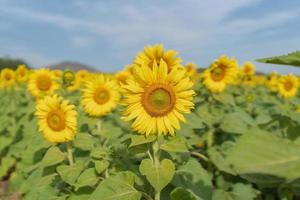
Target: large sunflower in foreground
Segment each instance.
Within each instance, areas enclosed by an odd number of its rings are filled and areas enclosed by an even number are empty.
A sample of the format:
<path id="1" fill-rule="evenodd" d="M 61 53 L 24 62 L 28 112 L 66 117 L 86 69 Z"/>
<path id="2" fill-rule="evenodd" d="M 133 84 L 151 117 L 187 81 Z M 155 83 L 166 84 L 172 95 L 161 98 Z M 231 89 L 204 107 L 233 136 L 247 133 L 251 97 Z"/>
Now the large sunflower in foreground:
<path id="1" fill-rule="evenodd" d="M 124 99 L 123 103 L 127 106 L 123 114 L 123 119 L 127 121 L 134 120 L 132 127 L 133 129 L 141 134 L 149 135 L 154 134 L 174 135 L 175 129 L 180 129 L 180 121 L 186 122 L 185 121 L 184 113 L 190 113 L 194 105 L 192 101 L 193 99 L 194 91 L 192 90 L 193 84 L 189 77 L 187 77 L 184 70 L 173 68 L 169 73 L 167 64 L 162 59 L 157 66 L 155 61 L 151 70 L 147 65 L 143 65 L 140 67 L 136 67 L 134 76 L 136 76 L 134 80 L 131 79 L 127 81 L 127 84 L 122 86 L 124 89 Z"/>
<path id="2" fill-rule="evenodd" d="M 69 101 L 65 100 L 61 97 L 55 96 L 47 96 L 37 102 L 35 115 L 37 116 L 38 122 L 39 130 L 49 142 L 57 143 L 61 143 L 71 141 L 74 137 L 76 133 L 77 129 L 77 113 L 75 109 L 75 106 L 70 104 Z"/>
<path id="3" fill-rule="evenodd" d="M 102 116 L 106 115 L 112 111 L 117 105 L 120 99 L 119 87 L 118 83 L 114 80 L 104 76 L 105 75 L 101 74 L 94 77 L 90 80 L 86 82 L 83 89 L 82 90 L 82 97 L 81 104 L 82 104 L 85 111 L 87 113 L 91 116 L 97 117 L 98 116 Z"/>
<path id="4" fill-rule="evenodd" d="M 226 56 L 220 56 L 217 60 L 216 59 L 210 67 L 210 68 L 205 71 L 204 74 L 204 84 L 211 92 L 215 92 L 216 93 L 224 91 L 226 87 L 226 85 L 234 83 L 236 79 L 238 71 L 237 65 L 238 67 L 237 61 Z"/>
<path id="5" fill-rule="evenodd" d="M 57 78 L 55 77 L 53 73 L 52 73 L 47 69 L 38 69 L 40 70 L 35 70 L 30 76 L 28 84 L 28 89 L 31 93 L 33 96 L 38 97 L 44 97 L 44 96 L 53 94 L 55 90 L 59 89 L 59 85 L 56 81 Z"/>
<path id="6" fill-rule="evenodd" d="M 16 70 L 16 77 L 19 83 L 20 82 L 22 83 L 27 82 L 29 75 L 30 72 L 29 71 L 27 67 L 25 66 L 27 65 L 22 64 L 18 66 Z"/>
<path id="7" fill-rule="evenodd" d="M 139 52 L 138 54 L 134 60 L 134 64 L 140 66 L 144 65 L 145 64 L 150 68 L 152 68 L 154 62 L 156 62 L 159 66 L 160 62 L 160 61 L 164 61 L 168 68 L 169 72 L 172 68 L 183 67 L 181 64 L 182 60 L 178 57 L 177 56 L 177 52 L 173 50 L 169 50 L 165 51 L 163 45 L 161 44 L 157 44 L 152 46 L 149 45 L 144 47 L 144 51 L 143 52 Z"/>
<path id="8" fill-rule="evenodd" d="M 13 86 L 14 86 L 16 80 L 15 79 L 15 74 L 13 70 L 8 68 L 4 68 L 1 72 L 0 77 L 0 86 L 3 88 L 9 89 L 10 88 Z"/>
<path id="9" fill-rule="evenodd" d="M 282 76 L 279 80 L 278 86 L 278 90 L 279 94 L 285 98 L 290 98 L 296 96 L 298 91 L 299 85 L 299 83 L 297 77 L 291 74 L 290 75 Z"/>

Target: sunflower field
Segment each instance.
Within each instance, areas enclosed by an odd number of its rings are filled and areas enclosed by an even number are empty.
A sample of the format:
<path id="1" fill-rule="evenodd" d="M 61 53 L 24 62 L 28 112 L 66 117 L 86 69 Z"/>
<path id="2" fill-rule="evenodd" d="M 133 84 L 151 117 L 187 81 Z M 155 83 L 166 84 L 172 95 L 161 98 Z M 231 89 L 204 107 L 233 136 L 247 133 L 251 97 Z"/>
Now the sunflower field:
<path id="1" fill-rule="evenodd" d="M 250 200 L 300 200 L 300 118 L 299 77 L 294 75 L 266 74 L 256 74 L 254 63 L 248 62 L 239 65 L 236 59 L 223 55 L 217 58 L 205 70 L 198 70 L 194 63 L 184 63 L 174 50 L 165 50 L 162 44 L 145 47 L 143 51 L 139 52 L 131 64 L 125 66 L 122 71 L 112 74 L 94 73 L 83 70 L 78 71 L 42 69 L 29 70 L 25 65 L 20 65 L 15 71 L 7 68 L 1 70 L 0 79 L 0 199 L 51 200 Z"/>

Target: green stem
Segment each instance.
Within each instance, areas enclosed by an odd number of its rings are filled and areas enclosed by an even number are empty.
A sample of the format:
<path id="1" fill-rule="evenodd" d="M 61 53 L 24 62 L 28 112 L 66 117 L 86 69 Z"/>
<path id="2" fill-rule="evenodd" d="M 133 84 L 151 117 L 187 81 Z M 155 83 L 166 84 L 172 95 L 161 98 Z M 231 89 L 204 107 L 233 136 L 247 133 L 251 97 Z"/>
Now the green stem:
<path id="1" fill-rule="evenodd" d="M 154 165 L 157 167 L 159 167 L 160 163 L 160 145 L 158 141 L 158 138 L 153 144 L 152 146 L 153 150 L 153 155 Z M 160 200 L 160 191 L 156 191 L 155 196 L 155 200 Z"/>
<path id="2" fill-rule="evenodd" d="M 157 192 L 155 195 L 155 200 L 160 200 L 160 192 Z"/>
<path id="3" fill-rule="evenodd" d="M 67 145 L 67 152 L 69 164 L 71 167 L 74 163 L 74 162 L 72 150 L 72 146 L 71 142 L 68 142 Z"/>
<path id="4" fill-rule="evenodd" d="M 198 152 L 191 152 L 191 156 L 192 155 L 201 159 L 205 161 L 208 161 L 208 158 L 204 155 Z"/>

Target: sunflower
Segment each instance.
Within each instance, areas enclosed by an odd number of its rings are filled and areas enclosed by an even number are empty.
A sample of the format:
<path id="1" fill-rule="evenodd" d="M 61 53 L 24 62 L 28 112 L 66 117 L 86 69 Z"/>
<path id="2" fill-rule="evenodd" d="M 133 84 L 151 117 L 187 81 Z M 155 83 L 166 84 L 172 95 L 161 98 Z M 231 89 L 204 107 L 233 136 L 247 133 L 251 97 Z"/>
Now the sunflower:
<path id="1" fill-rule="evenodd" d="M 245 76 L 242 81 L 241 83 L 246 86 L 251 87 L 256 87 L 257 82 L 256 81 L 254 76 Z"/>
<path id="2" fill-rule="evenodd" d="M 288 75 L 280 77 L 278 85 L 278 90 L 279 94 L 285 98 L 290 98 L 296 96 L 298 91 L 299 83 L 297 77 L 291 74 Z"/>
<path id="3" fill-rule="evenodd" d="M 47 141 L 54 143 L 60 143 L 67 142 L 73 140 L 77 130 L 77 113 L 75 109 L 75 106 L 70 104 L 69 101 L 63 99 L 63 98 L 56 95 L 51 96 L 47 96 L 43 99 L 39 100 L 36 106 L 36 111 L 35 115 L 37 116 L 38 122 L 39 130 L 44 136 Z"/>
<path id="4" fill-rule="evenodd" d="M 114 80 L 104 76 L 103 74 L 100 74 L 91 79 L 86 82 L 83 89 L 82 90 L 82 99 L 81 104 L 82 104 L 85 111 L 87 113 L 91 116 L 97 117 L 98 116 L 102 116 L 106 115 L 112 111 L 117 105 L 120 99 L 119 87 L 118 83 Z"/>
<path id="5" fill-rule="evenodd" d="M 126 107 L 123 114 L 123 119 L 126 121 L 134 120 L 132 128 L 139 133 L 147 136 L 151 134 L 158 135 L 164 134 L 165 135 L 175 135 L 175 129 L 180 129 L 180 121 L 186 122 L 183 113 L 190 113 L 194 105 L 192 101 L 193 99 L 194 91 L 192 90 L 193 84 L 189 77 L 186 76 L 185 71 L 177 68 L 173 68 L 168 72 L 168 67 L 164 60 L 161 60 L 158 66 L 155 60 L 152 68 L 149 68 L 147 64 L 140 67 L 136 67 L 134 78 L 129 80 L 126 85 L 121 85 L 124 89 L 124 94 L 125 98 L 123 102 Z"/>
<path id="6" fill-rule="evenodd" d="M 58 69 L 50 71 L 54 74 L 55 78 L 56 76 L 59 80 L 62 76 L 63 74 L 63 71 Z"/>
<path id="7" fill-rule="evenodd" d="M 177 56 L 177 52 L 173 50 L 170 50 L 164 51 L 164 48 L 162 44 L 158 44 L 151 46 L 149 45 L 144 47 L 144 51 L 143 52 L 139 52 L 135 59 L 134 60 L 134 64 L 140 66 L 144 65 L 145 64 L 150 68 L 152 68 L 154 62 L 156 62 L 159 66 L 159 64 L 161 60 L 165 62 L 167 64 L 168 70 L 169 71 L 173 68 L 179 67 L 183 67 L 181 64 L 182 60 L 178 57 Z"/>
<path id="8" fill-rule="evenodd" d="M 25 66 L 27 65 L 22 64 L 20 66 L 19 64 L 16 70 L 16 77 L 18 81 L 23 83 L 26 82 L 27 82 L 29 75 L 29 71 L 27 67 Z"/>
<path id="9" fill-rule="evenodd" d="M 212 92 L 216 93 L 224 91 L 226 87 L 226 85 L 231 84 L 232 84 L 236 81 L 236 77 L 238 72 L 237 65 L 238 67 L 237 61 L 226 56 L 220 56 L 218 59 L 213 62 L 209 69 L 207 69 L 204 73 L 204 85 Z"/>
<path id="10" fill-rule="evenodd" d="M 272 72 L 268 77 L 265 83 L 265 84 L 270 90 L 274 92 L 277 91 L 278 87 L 279 77 L 278 79 L 278 74 L 276 72 Z"/>
<path id="11" fill-rule="evenodd" d="M 193 63 L 190 62 L 185 65 L 186 72 L 188 76 L 192 77 L 197 74 L 197 66 Z"/>
<path id="12" fill-rule="evenodd" d="M 44 96 L 53 94 L 59 87 L 59 85 L 56 81 L 56 78 L 53 73 L 52 73 L 47 69 L 38 69 L 40 70 L 35 70 L 30 76 L 28 85 L 28 89 L 31 93 L 33 96 L 38 97 L 44 97 Z"/>
<path id="13" fill-rule="evenodd" d="M 16 82 L 15 78 L 15 74 L 13 70 L 8 68 L 4 68 L 1 72 L 0 77 L 0 81 L 1 85 L 0 86 L 3 88 L 10 89 L 13 85 L 14 87 L 15 82 Z"/>
<path id="14" fill-rule="evenodd" d="M 126 70 L 123 70 L 115 74 L 115 78 L 117 79 L 120 84 L 126 84 L 127 80 L 131 77 L 131 73 L 130 72 Z"/>
<path id="15" fill-rule="evenodd" d="M 83 83 L 85 81 L 89 79 L 90 73 L 86 70 L 80 70 L 76 73 L 75 77 L 76 75 L 76 79 L 77 79 Z"/>
<path id="16" fill-rule="evenodd" d="M 241 75 L 244 76 L 251 76 L 255 75 L 255 65 L 253 63 L 249 62 L 245 62 L 242 66 L 240 70 Z"/>

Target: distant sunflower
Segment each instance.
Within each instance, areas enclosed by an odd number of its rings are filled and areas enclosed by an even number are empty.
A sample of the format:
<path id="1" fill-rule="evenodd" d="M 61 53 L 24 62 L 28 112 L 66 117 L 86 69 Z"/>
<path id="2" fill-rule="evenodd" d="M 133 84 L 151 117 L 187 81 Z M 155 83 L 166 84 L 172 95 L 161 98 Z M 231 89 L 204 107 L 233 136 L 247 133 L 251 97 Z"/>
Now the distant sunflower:
<path id="1" fill-rule="evenodd" d="M 131 73 L 130 72 L 126 70 L 123 70 L 115 74 L 115 78 L 117 79 L 120 84 L 126 84 L 127 80 L 131 77 Z"/>
<path id="2" fill-rule="evenodd" d="M 237 71 L 238 73 L 237 65 L 238 67 L 237 61 L 226 56 L 220 56 L 217 60 L 216 59 L 210 67 L 210 68 L 205 71 L 204 74 L 204 84 L 211 92 L 215 92 L 216 93 L 224 91 L 226 87 L 226 85 L 234 83 L 236 81 Z"/>
<path id="3" fill-rule="evenodd" d="M 279 80 L 278 80 L 279 78 L 277 73 L 276 72 L 272 72 L 267 78 L 267 79 L 265 83 L 265 84 L 270 90 L 274 92 L 278 90 L 278 84 Z"/>
<path id="4" fill-rule="evenodd" d="M 63 71 L 58 69 L 50 71 L 54 74 L 55 78 L 56 77 L 59 79 L 62 77 Z"/>
<path id="5" fill-rule="evenodd" d="M 9 89 L 13 86 L 14 86 L 15 82 L 16 82 L 15 78 L 15 74 L 13 70 L 8 68 L 4 68 L 1 72 L 0 77 L 0 85 L 2 88 Z"/>
<path id="6" fill-rule="evenodd" d="M 249 62 L 245 62 L 242 66 L 240 70 L 242 76 L 251 76 L 255 75 L 255 65 L 253 63 Z"/>
<path id="7" fill-rule="evenodd" d="M 90 73 L 86 70 L 80 70 L 75 74 L 77 75 L 75 75 L 77 80 L 83 83 L 84 82 L 89 79 Z"/>
<path id="8" fill-rule="evenodd" d="M 285 98 L 290 98 L 296 96 L 298 91 L 299 83 L 297 77 L 291 74 L 290 75 L 282 76 L 279 80 L 278 86 L 278 90 L 279 94 Z"/>
<path id="9" fill-rule="evenodd" d="M 102 116 L 106 115 L 112 111 L 117 105 L 120 99 L 119 87 L 118 83 L 114 80 L 104 76 L 103 74 L 100 74 L 91 79 L 86 82 L 83 89 L 82 90 L 82 97 L 81 104 L 82 104 L 85 111 L 87 113 L 91 116 L 97 117 L 98 116 Z"/>
<path id="10" fill-rule="evenodd" d="M 39 130 L 44 136 L 47 141 L 54 143 L 60 143 L 67 142 L 73 140 L 77 130 L 77 113 L 75 109 L 75 106 L 70 104 L 69 101 L 65 100 L 61 97 L 55 96 L 47 96 L 43 99 L 39 100 L 36 106 L 36 111 L 35 115 L 37 116 L 38 122 Z"/>
<path id="11" fill-rule="evenodd" d="M 44 97 L 44 96 L 53 94 L 59 87 L 59 85 L 56 81 L 56 77 L 47 69 L 38 69 L 40 70 L 35 70 L 30 76 L 28 84 L 28 89 L 31 93 L 33 96 L 38 97 Z"/>
<path id="12" fill-rule="evenodd" d="M 19 82 L 23 82 L 21 83 L 27 82 L 27 81 L 29 77 L 29 73 L 30 73 L 27 67 L 25 66 L 27 65 L 22 64 L 18 66 L 16 70 L 16 77 L 18 81 Z"/>
<path id="13" fill-rule="evenodd" d="M 191 77 L 197 74 L 197 68 L 196 64 L 190 62 L 185 65 L 187 75 Z"/>
<path id="14" fill-rule="evenodd" d="M 143 52 L 139 52 L 134 61 L 135 66 L 136 65 L 141 66 L 145 64 L 150 68 L 152 68 L 154 62 L 155 62 L 159 65 L 161 61 L 165 62 L 167 66 L 169 71 L 173 68 L 179 67 L 183 67 L 181 64 L 182 60 L 178 57 L 177 56 L 177 52 L 173 50 L 170 50 L 164 51 L 164 48 L 162 44 L 157 44 L 152 46 L 149 45 L 144 47 L 144 51 Z"/>
<path id="15" fill-rule="evenodd" d="M 175 129 L 180 129 L 180 121 L 186 122 L 185 121 L 184 113 L 190 113 L 194 105 L 192 100 L 195 93 L 192 89 L 193 85 L 189 77 L 187 77 L 184 70 L 180 70 L 176 68 L 172 68 L 170 72 L 168 72 L 168 67 L 164 60 L 161 60 L 158 65 L 154 61 L 153 67 L 149 68 L 147 64 L 140 67 L 136 67 L 135 74 L 134 73 L 135 78 L 128 81 L 126 85 L 122 85 L 125 98 L 123 104 L 127 106 L 123 114 L 124 115 L 123 119 L 126 121 L 134 120 L 132 128 L 139 133 L 147 135 L 154 134 L 175 135 Z"/>

